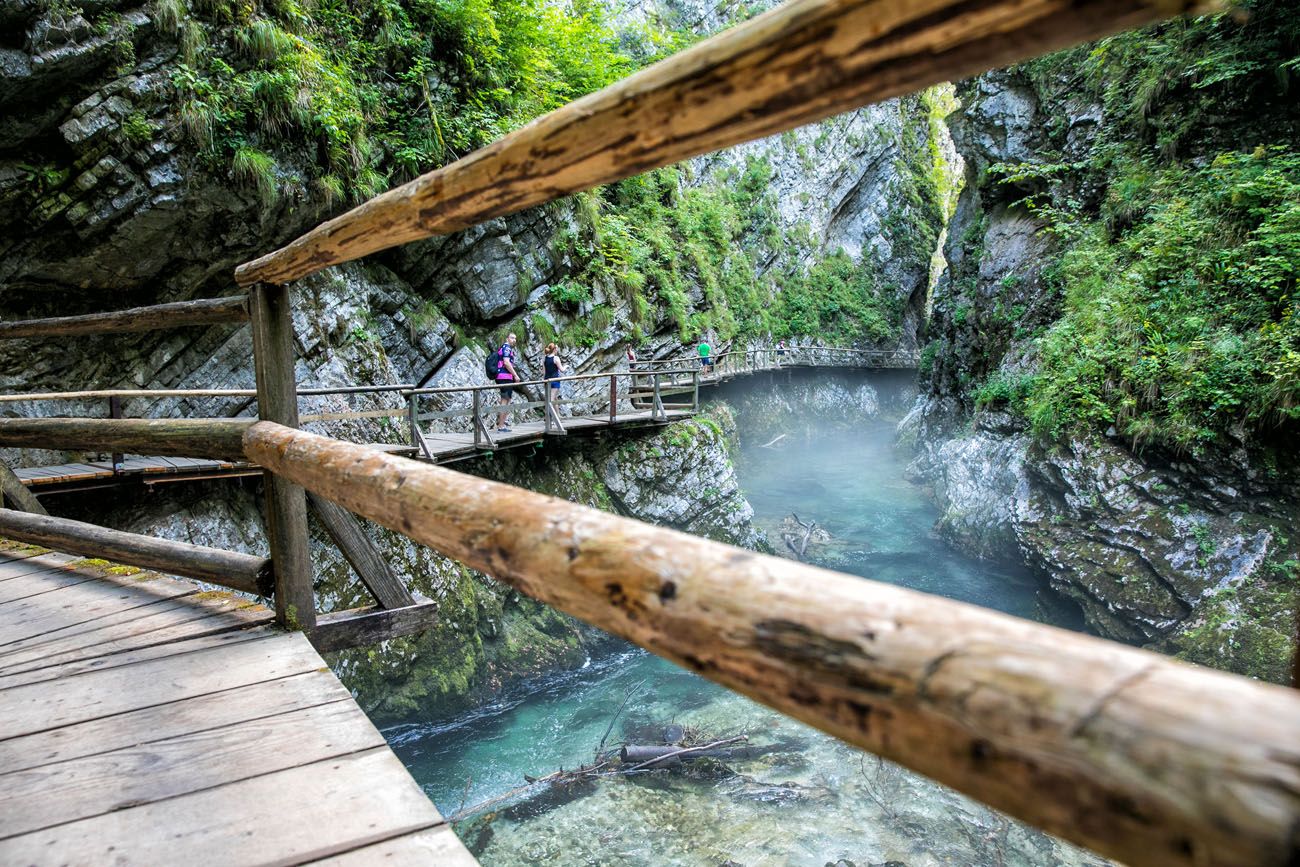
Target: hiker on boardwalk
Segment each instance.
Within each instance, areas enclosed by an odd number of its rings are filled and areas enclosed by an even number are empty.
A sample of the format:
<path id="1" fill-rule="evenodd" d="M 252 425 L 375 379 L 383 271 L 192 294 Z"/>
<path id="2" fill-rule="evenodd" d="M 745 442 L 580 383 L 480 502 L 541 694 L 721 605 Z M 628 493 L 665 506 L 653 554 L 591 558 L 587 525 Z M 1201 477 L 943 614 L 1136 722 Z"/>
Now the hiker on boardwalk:
<path id="1" fill-rule="evenodd" d="M 500 387 L 499 405 L 503 408 L 498 414 L 497 427 L 498 432 L 512 432 L 507 426 L 508 412 L 504 408 L 508 405 L 515 389 L 512 384 L 521 381 L 515 366 L 518 356 L 515 347 L 517 340 L 515 333 L 510 333 L 506 341 L 496 352 L 498 365 L 496 379 Z"/>
<path id="2" fill-rule="evenodd" d="M 710 357 L 710 347 L 708 343 L 702 340 L 698 347 L 698 352 L 700 357 L 701 371 L 702 375 L 706 375 L 710 373 L 712 369 L 712 365 Z"/>
<path id="3" fill-rule="evenodd" d="M 546 347 L 544 361 L 544 379 L 549 381 L 548 386 L 551 390 L 550 396 L 553 402 L 560 398 L 561 383 L 557 377 L 566 372 L 566 367 L 558 355 L 558 345 L 551 341 Z"/>

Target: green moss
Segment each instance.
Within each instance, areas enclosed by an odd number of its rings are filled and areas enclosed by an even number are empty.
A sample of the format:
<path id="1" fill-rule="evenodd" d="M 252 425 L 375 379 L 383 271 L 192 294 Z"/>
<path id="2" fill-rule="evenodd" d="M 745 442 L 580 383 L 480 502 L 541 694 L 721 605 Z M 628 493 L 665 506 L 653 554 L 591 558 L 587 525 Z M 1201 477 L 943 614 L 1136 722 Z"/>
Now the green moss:
<path id="1" fill-rule="evenodd" d="M 1182 659 L 1278 683 L 1288 683 L 1295 646 L 1295 587 L 1293 583 L 1266 580 L 1217 594 L 1200 605 L 1195 623 L 1159 645 L 1156 649 L 1175 654 Z"/>
<path id="2" fill-rule="evenodd" d="M 122 126 L 123 132 L 129 141 L 138 145 L 149 141 L 152 137 L 154 132 L 153 128 L 143 113 L 137 111 L 128 116 Z"/>

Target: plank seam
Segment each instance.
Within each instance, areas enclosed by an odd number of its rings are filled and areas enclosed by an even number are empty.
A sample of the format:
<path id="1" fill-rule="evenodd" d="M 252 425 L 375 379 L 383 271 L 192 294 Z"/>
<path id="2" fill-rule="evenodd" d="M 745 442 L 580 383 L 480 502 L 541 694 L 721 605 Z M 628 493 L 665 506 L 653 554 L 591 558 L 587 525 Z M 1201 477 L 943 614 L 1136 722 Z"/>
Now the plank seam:
<path id="1" fill-rule="evenodd" d="M 112 616 L 178 600 L 197 594 L 200 590 L 196 588 L 191 590 L 171 596 L 156 599 L 136 605 L 129 605 L 73 623 L 66 624 L 57 628 L 4 642 L 0 642 L 0 653 L 8 653 L 3 648 L 30 638 L 48 636 L 55 633 L 85 625 Z"/>
<path id="2" fill-rule="evenodd" d="M 128 745 L 81 754 L 65 759 L 58 759 L 40 764 L 0 769 L 0 779 L 7 775 L 24 771 L 44 768 L 92 757 L 108 755 L 116 752 L 171 740 L 182 735 L 152 738 L 135 741 Z M 275 717 L 281 715 L 351 700 L 350 696 L 330 699 L 290 710 L 263 714 L 226 723 L 188 730 L 185 734 L 196 734 L 218 730 L 231 726 Z M 210 697 L 261 684 L 247 684 L 155 706 L 124 712 L 128 714 L 173 704 Z M 314 671 L 296 674 L 262 683 L 272 683 L 277 681 L 309 676 L 319 673 Z M 63 727 L 70 728 L 99 720 L 86 720 Z M 32 732 L 32 737 L 43 732 Z M 118 714 L 98 719 L 108 719 Z M 19 735 L 20 739 L 30 735 Z M 9 836 L 21 836 L 17 834 Z"/>
<path id="3" fill-rule="evenodd" d="M 8 600 L 0 601 L 0 606 L 11 604 L 17 602 L 31 599 L 34 597 L 80 585 L 89 581 L 96 580 L 96 576 L 84 576 L 72 569 L 70 574 L 78 574 L 83 580 L 56 587 L 52 587 L 37 591 L 24 596 L 17 597 Z M 37 573 L 43 575 L 52 573 Z M 32 577 L 30 576 L 19 576 L 22 577 Z"/>
<path id="4" fill-rule="evenodd" d="M 161 701 L 151 704 L 143 705 L 114 713 L 107 713 L 100 716 L 89 717 L 72 722 L 29 731 L 24 731 L 14 735 L 0 736 L 0 742 L 26 736 L 55 730 L 97 720 L 110 718 L 137 711 L 172 704 L 185 699 L 177 699 L 169 701 Z M 194 694 L 185 698 L 192 698 L 219 693 L 252 685 L 276 681 L 292 676 L 321 670 L 321 666 L 316 666 L 303 671 L 296 671 L 276 677 L 269 677 L 263 680 L 253 680 L 235 687 Z M 69 679 L 87 674 L 93 674 L 98 672 L 78 672 L 69 676 Z M 206 648 L 210 650 L 220 650 L 226 647 Z M 46 683 L 49 681 L 36 681 L 35 683 Z M 27 686 L 33 684 L 24 684 L 20 686 Z"/>
<path id="5" fill-rule="evenodd" d="M 0 677 L 57 667 L 73 661 L 79 662 L 183 641 L 268 625 L 275 619 L 268 611 L 260 621 L 225 624 L 216 628 L 202 626 L 202 622 L 230 616 L 231 611 L 211 611 L 193 619 L 165 624 L 160 624 L 131 636 L 106 640 L 111 642 L 127 641 L 135 637 L 143 637 L 162 630 L 189 625 L 201 630 L 185 637 L 152 641 L 132 647 L 107 650 L 101 653 L 92 653 L 72 659 L 58 659 L 57 657 L 79 652 L 94 650 L 95 644 L 80 648 L 70 648 L 39 660 L 29 660 L 25 662 L 7 663 L 5 657 L 10 654 L 47 646 L 53 641 L 42 642 L 22 648 L 0 653 Z M 91 630 L 81 635 L 91 634 L 96 630 Z"/>
<path id="6" fill-rule="evenodd" d="M 365 843 L 318 857 L 314 857 L 309 861 L 299 862 L 303 865 L 317 863 L 369 847 L 401 839 L 404 837 L 422 833 L 444 827 L 450 828 L 450 824 L 445 818 L 437 822 L 411 830 L 401 832 Z M 453 836 L 456 833 L 452 829 Z"/>
<path id="7" fill-rule="evenodd" d="M 106 815 L 112 812 L 155 804 L 237 783 L 303 767 L 325 761 L 331 761 L 358 753 L 387 747 L 383 745 L 347 750 L 322 757 L 266 771 L 249 773 L 243 776 L 234 777 L 215 784 L 155 798 L 142 798 L 132 802 L 128 807 L 108 808 L 98 812 L 90 812 L 50 824 L 25 829 L 16 833 L 0 835 L 0 842 L 57 828 L 61 826 Z M 0 772 L 0 782 L 8 775 L 35 770 L 42 770 L 88 758 L 110 756 L 115 753 L 124 752 L 149 744 L 159 744 L 180 739 L 193 734 L 217 732 L 230 727 L 352 701 L 350 696 L 290 710 L 265 715 L 205 729 L 197 729 L 171 737 L 157 739 L 98 753 L 79 756 L 58 762 L 9 771 Z"/>
<path id="8" fill-rule="evenodd" d="M 48 676 L 15 684 L 0 684 L 0 691 L 19 687 L 108 670 L 123 669 L 131 665 L 157 661 L 200 651 L 225 648 L 266 637 L 266 635 L 250 635 L 242 640 L 203 647 L 183 647 L 189 641 L 226 634 L 219 631 L 177 639 L 173 642 L 163 641 L 151 645 L 109 652 L 97 657 L 69 660 L 65 660 L 47 668 L 39 668 L 0 672 L 0 682 L 6 678 L 30 675 L 39 671 L 48 672 Z M 125 655 L 162 646 L 174 644 L 179 648 L 176 652 L 102 668 L 60 674 L 58 670 L 61 666 L 89 663 L 97 659 L 108 659 L 117 655 Z M 269 623 L 240 626 L 228 631 L 254 633 L 265 628 Z"/>
<path id="9" fill-rule="evenodd" d="M 387 743 L 373 747 L 346 751 L 328 757 L 278 769 L 264 774 L 255 774 L 245 777 L 195 789 L 175 796 L 137 803 L 120 809 L 56 823 L 42 828 L 27 830 L 20 833 L 0 837 L 0 841 L 20 839 L 25 836 L 41 833 L 80 822 L 92 820 L 116 812 L 123 812 L 151 805 L 184 798 L 247 782 L 251 780 L 334 761 L 351 756 L 358 756 L 386 751 L 392 753 Z M 383 839 L 362 837 L 360 841 L 351 841 L 328 847 L 321 853 L 311 852 L 303 856 L 304 860 L 273 863 L 298 864 L 321 860 L 341 853 L 396 837 L 404 836 L 425 827 L 421 824 L 417 826 L 408 826 Z M 348 847 L 340 850 L 339 845 Z"/>
<path id="10" fill-rule="evenodd" d="M 164 656 L 124 663 L 112 668 L 125 669 L 133 665 L 149 663 L 160 659 L 171 658 L 191 653 L 199 653 L 211 650 L 221 650 L 231 645 L 221 645 L 213 647 L 198 647 L 185 649 L 177 653 Z M 60 679 L 60 677 L 73 678 L 89 674 L 93 674 L 106 669 L 99 669 L 92 671 L 84 671 L 72 672 L 66 675 L 57 675 L 48 679 Z M 6 689 L 29 685 L 30 684 L 19 684 L 12 687 L 0 686 L 0 691 Z M 119 653 L 129 653 L 146 648 L 134 648 L 131 650 L 119 651 Z M 249 631 L 265 627 L 257 625 L 248 626 Z M 283 633 L 275 633 L 275 635 L 258 636 L 255 640 L 266 637 L 273 637 Z M 177 640 L 176 644 L 181 644 L 192 639 L 190 638 Z M 18 674 L 22 672 L 12 672 L 0 675 L 0 679 L 9 674 Z M 69 661 L 62 664 L 67 664 L 74 661 Z M 192 638 L 198 638 L 202 636 L 194 636 Z M 105 656 L 116 655 L 110 653 Z M 46 682 L 42 680 L 37 682 Z M 169 642 L 161 642 L 165 644 Z"/>

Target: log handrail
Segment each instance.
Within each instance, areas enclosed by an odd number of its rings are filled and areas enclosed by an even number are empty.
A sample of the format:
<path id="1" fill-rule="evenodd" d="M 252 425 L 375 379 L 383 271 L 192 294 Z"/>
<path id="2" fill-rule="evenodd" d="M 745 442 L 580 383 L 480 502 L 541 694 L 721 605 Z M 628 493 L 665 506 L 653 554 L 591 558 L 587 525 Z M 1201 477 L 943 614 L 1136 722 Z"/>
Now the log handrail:
<path id="1" fill-rule="evenodd" d="M 598 511 L 566 501 L 262 421 L 244 434 L 245 455 L 268 470 L 558 608 L 857 746 L 896 761 L 1043 829 L 1135 866 L 1290 865 L 1300 854 L 1300 692 L 1178 662 L 1150 652 L 1008 616 L 972 605 L 759 554 Z"/>
<path id="2" fill-rule="evenodd" d="M 121 333 L 168 329 L 187 326 L 245 322 L 250 318 L 246 296 L 242 296 L 166 303 L 117 311 L 53 318 L 0 322 L 0 339 Z"/>
<path id="3" fill-rule="evenodd" d="M 267 558 L 126 532 L 74 520 L 0 509 L 0 536 L 73 554 L 101 558 L 128 565 L 196 579 L 250 594 L 270 597 L 273 589 L 272 562 Z"/>
<path id="4" fill-rule="evenodd" d="M 705 153 L 795 128 L 864 105 L 970 75 L 1171 16 L 1205 7 L 1202 0 L 793 0 L 538 119 L 481 150 L 387 192 L 322 225 L 284 247 L 235 269 L 241 287 L 261 282 L 284 284 L 328 267 L 407 242 L 455 231 L 577 192 Z"/>
<path id="5" fill-rule="evenodd" d="M 0 420 L 0 446 L 9 447 L 114 452 L 178 457 L 205 458 L 239 461 L 243 459 L 242 436 L 255 419 L 94 419 L 72 418 L 20 418 Z"/>

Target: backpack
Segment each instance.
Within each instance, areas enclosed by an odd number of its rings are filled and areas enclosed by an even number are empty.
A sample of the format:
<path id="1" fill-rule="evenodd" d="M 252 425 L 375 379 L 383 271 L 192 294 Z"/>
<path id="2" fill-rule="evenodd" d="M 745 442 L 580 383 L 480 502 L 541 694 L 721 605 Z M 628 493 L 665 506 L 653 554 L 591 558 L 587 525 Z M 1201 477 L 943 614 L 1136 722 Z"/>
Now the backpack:
<path id="1" fill-rule="evenodd" d="M 500 348 L 494 352 L 488 353 L 485 360 L 485 372 L 490 380 L 495 381 L 499 373 L 500 367 Z"/>

